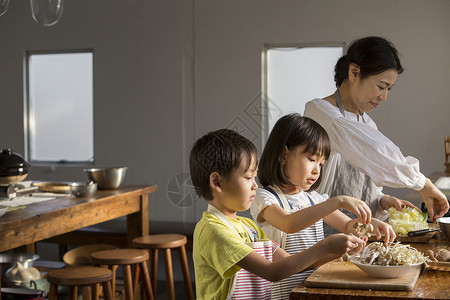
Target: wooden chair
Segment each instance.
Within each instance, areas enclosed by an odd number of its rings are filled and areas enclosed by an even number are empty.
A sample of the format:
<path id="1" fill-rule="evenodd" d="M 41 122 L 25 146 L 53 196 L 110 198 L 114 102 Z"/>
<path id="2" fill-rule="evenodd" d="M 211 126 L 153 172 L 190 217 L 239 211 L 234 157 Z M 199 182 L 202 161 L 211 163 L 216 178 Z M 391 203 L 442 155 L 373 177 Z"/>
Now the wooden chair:
<path id="1" fill-rule="evenodd" d="M 113 274 L 112 285 L 112 292 L 115 293 L 115 279 L 118 266 L 122 266 L 123 270 L 125 293 L 126 300 L 132 300 L 136 299 L 137 289 L 139 277 L 140 277 L 144 288 L 145 299 L 152 300 L 154 299 L 154 295 L 152 291 L 152 287 L 150 281 L 147 264 L 149 257 L 148 251 L 140 249 L 114 249 L 110 250 L 104 250 L 91 253 L 90 257 L 91 261 L 94 265 L 104 265 L 109 267 Z M 134 275 L 132 275 L 132 266 L 134 270 Z"/>
<path id="2" fill-rule="evenodd" d="M 98 285 L 102 284 L 105 300 L 114 300 L 112 292 L 111 283 L 113 276 L 112 272 L 108 269 L 104 268 L 89 266 L 80 266 L 78 267 L 71 267 L 53 270 L 49 271 L 47 275 L 47 279 L 50 284 L 49 296 L 49 300 L 58 300 L 58 286 L 69 286 L 69 300 L 74 300 L 78 299 L 78 286 L 82 286 L 82 295 L 84 300 L 98 299 Z M 95 288 L 91 288 L 92 285 Z"/>
<path id="3" fill-rule="evenodd" d="M 449 137 L 445 137 L 444 141 L 445 145 L 445 161 L 446 171 L 445 169 L 446 176 L 450 176 L 450 135 Z"/>
<path id="4" fill-rule="evenodd" d="M 153 234 L 133 239 L 133 245 L 137 248 L 149 249 L 151 252 L 151 277 L 154 295 L 156 296 L 157 267 L 158 257 L 158 250 L 163 250 L 165 257 L 165 263 L 166 281 L 169 298 L 171 300 L 175 299 L 172 264 L 171 249 L 178 249 L 179 253 L 186 291 L 187 299 L 194 299 L 190 278 L 186 254 L 185 246 L 187 242 L 187 238 L 185 235 L 177 234 Z"/>

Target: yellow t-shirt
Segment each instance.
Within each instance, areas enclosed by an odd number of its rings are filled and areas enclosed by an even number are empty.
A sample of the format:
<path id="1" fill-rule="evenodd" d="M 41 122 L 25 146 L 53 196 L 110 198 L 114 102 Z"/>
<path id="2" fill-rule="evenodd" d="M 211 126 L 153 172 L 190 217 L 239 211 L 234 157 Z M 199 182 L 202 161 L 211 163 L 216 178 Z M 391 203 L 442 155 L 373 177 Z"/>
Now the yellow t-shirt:
<path id="1" fill-rule="evenodd" d="M 241 268 L 235 264 L 254 250 L 244 242 L 251 242 L 245 229 L 242 224 L 256 231 L 258 239 L 268 239 L 263 230 L 254 223 L 251 219 L 243 217 L 238 217 L 237 220 L 231 218 L 227 218 L 238 231 L 240 238 L 234 230 L 228 227 L 213 214 L 209 212 L 204 212 L 202 218 L 197 224 L 194 232 L 193 243 L 193 257 L 195 273 L 196 290 L 198 300 L 205 299 L 226 299 L 231 289 L 234 276 Z"/>

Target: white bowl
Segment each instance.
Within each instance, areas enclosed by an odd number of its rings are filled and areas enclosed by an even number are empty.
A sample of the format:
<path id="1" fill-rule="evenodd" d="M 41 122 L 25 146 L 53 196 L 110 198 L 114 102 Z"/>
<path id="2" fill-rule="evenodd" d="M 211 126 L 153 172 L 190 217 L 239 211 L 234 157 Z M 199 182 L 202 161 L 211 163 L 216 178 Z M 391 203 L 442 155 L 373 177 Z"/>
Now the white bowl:
<path id="1" fill-rule="evenodd" d="M 393 278 L 402 277 L 414 273 L 422 268 L 423 263 L 419 263 L 410 265 L 394 266 L 388 266 L 374 265 L 362 263 L 354 256 L 351 256 L 349 260 L 363 271 L 370 276 L 380 278 Z"/>

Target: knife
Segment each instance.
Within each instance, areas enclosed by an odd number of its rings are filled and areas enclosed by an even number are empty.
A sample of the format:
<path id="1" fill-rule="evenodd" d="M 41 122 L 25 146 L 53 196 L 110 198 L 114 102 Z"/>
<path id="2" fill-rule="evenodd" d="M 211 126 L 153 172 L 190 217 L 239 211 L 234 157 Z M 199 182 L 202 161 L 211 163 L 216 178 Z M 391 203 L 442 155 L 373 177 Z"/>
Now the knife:
<path id="1" fill-rule="evenodd" d="M 423 229 L 414 231 L 410 231 L 406 234 L 410 237 L 420 236 L 425 234 L 429 232 L 439 231 L 441 229 L 439 228 L 431 228 L 433 229 L 427 228 L 429 229 Z"/>

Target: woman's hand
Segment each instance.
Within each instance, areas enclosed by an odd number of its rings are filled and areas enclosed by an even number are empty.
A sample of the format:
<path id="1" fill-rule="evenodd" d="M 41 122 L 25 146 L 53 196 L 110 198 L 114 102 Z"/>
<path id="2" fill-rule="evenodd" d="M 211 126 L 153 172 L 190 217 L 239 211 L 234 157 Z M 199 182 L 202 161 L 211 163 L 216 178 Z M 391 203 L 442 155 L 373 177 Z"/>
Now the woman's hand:
<path id="1" fill-rule="evenodd" d="M 445 195 L 437 188 L 435 186 L 431 181 L 431 180 L 427 178 L 425 184 L 423 188 L 420 192 L 425 204 L 427 207 L 429 213 L 429 217 L 432 222 L 435 222 L 437 218 L 441 217 L 448 212 L 449 208 L 449 203 Z"/>
<path id="2" fill-rule="evenodd" d="M 348 196 L 340 196 L 340 207 L 347 210 L 352 212 L 355 213 L 358 218 L 358 222 L 365 224 L 369 224 L 371 221 L 371 211 L 368 205 L 364 202 L 358 199 Z"/>
<path id="3" fill-rule="evenodd" d="M 376 236 L 377 240 L 381 239 L 381 233 L 384 233 L 385 237 L 384 242 L 385 246 L 393 242 L 396 237 L 396 235 L 394 231 L 393 230 L 392 226 L 384 222 L 377 219 L 373 218 L 371 224 L 372 224 L 374 228 L 373 232 Z"/>
<path id="4" fill-rule="evenodd" d="M 384 195 L 380 200 L 380 205 L 384 210 L 388 210 L 389 208 L 394 207 L 396 210 L 401 211 L 403 206 L 404 208 L 405 206 L 417 209 L 421 211 L 420 209 L 410 202 L 405 200 L 401 200 L 395 197 L 387 195 Z"/>

